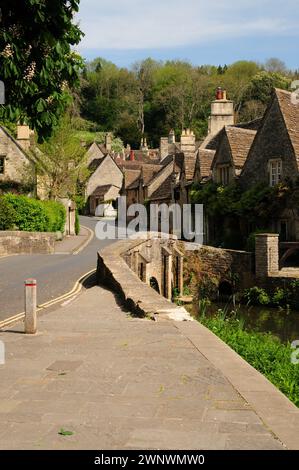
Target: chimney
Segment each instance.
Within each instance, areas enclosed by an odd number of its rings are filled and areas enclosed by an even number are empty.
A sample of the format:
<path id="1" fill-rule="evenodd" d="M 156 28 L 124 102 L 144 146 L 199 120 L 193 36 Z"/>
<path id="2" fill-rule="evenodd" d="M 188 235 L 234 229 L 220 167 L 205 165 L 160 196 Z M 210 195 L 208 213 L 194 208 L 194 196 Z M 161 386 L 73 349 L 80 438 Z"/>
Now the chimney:
<path id="1" fill-rule="evenodd" d="M 168 140 L 169 144 L 175 144 L 175 133 L 173 129 L 169 132 L 169 138 Z"/>
<path id="2" fill-rule="evenodd" d="M 31 142 L 31 137 L 32 133 L 30 130 L 29 126 L 25 125 L 17 125 L 17 140 L 19 144 L 24 150 L 28 150 L 30 148 Z"/>
<path id="3" fill-rule="evenodd" d="M 196 139 L 194 133 L 194 132 L 189 129 L 185 130 L 183 130 L 181 137 L 181 152 L 184 153 L 194 154 L 195 156 L 196 144 Z"/>
<path id="4" fill-rule="evenodd" d="M 219 87 L 216 93 L 216 100 L 213 101 L 211 105 L 211 115 L 209 119 L 209 134 L 216 135 L 220 131 L 226 126 L 235 125 L 234 110 L 234 105 L 233 101 L 228 100 L 226 91 Z"/>
<path id="5" fill-rule="evenodd" d="M 223 100 L 224 98 L 224 93 L 222 89 L 222 87 L 218 87 L 216 91 L 216 100 Z"/>
<path id="6" fill-rule="evenodd" d="M 105 146 L 107 151 L 110 152 L 112 149 L 112 140 L 111 135 L 108 131 L 108 133 L 106 133 L 105 138 Z"/>
<path id="7" fill-rule="evenodd" d="M 140 149 L 143 151 L 147 152 L 148 150 L 147 140 L 145 136 L 143 139 L 142 137 Z"/>
<path id="8" fill-rule="evenodd" d="M 169 155 L 169 142 L 168 137 L 161 137 L 160 140 L 160 159 L 161 161 Z"/>

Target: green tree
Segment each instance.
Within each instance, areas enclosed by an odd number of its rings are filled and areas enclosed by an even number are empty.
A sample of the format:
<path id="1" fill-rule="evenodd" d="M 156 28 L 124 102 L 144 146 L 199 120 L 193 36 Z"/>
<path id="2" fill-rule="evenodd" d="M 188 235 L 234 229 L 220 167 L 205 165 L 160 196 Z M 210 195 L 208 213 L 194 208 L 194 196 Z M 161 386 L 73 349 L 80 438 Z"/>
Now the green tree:
<path id="1" fill-rule="evenodd" d="M 60 123 L 60 125 L 54 132 L 50 139 L 41 144 L 34 152 L 34 156 L 37 163 L 37 172 L 40 186 L 44 188 L 45 195 L 50 199 L 56 199 L 60 197 L 68 197 L 73 198 L 76 194 L 78 180 L 83 181 L 90 175 L 85 165 L 84 157 L 86 150 L 81 144 L 73 128 L 72 122 L 69 116 L 64 116 Z"/>
<path id="2" fill-rule="evenodd" d="M 256 100 L 263 104 L 267 105 L 272 96 L 273 88 L 289 89 L 291 79 L 280 74 L 272 72 L 261 71 L 252 78 L 247 88 L 244 93 L 243 101 Z"/>
<path id="3" fill-rule="evenodd" d="M 0 13 L 0 79 L 5 82 L 6 98 L 6 105 L 0 107 L 0 119 L 5 120 L 26 122 L 37 131 L 40 138 L 49 136 L 58 122 L 70 100 L 69 89 L 78 83 L 79 74 L 83 64 L 81 57 L 70 48 L 79 43 L 83 33 L 74 22 L 74 15 L 78 10 L 80 0 L 21 0 L 11 0 L 7 2 L 1 2 Z"/>
<path id="4" fill-rule="evenodd" d="M 274 73 L 284 74 L 284 76 L 287 72 L 287 68 L 285 63 L 281 60 L 277 58 L 269 58 L 266 62 L 264 67 L 267 72 Z"/>

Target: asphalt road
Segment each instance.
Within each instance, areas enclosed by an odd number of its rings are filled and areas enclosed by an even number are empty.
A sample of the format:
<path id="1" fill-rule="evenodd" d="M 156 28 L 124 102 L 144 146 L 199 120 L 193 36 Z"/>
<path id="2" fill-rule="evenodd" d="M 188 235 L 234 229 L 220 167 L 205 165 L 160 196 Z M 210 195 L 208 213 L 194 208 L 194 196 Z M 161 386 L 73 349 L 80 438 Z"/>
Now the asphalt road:
<path id="1" fill-rule="evenodd" d="M 91 270 L 96 268 L 97 258 L 97 249 L 114 242 L 110 240 L 98 240 L 95 236 L 88 246 L 77 255 L 67 255 L 63 254 L 47 255 L 18 255 L 0 259 L 0 321 L 24 311 L 24 280 L 28 278 L 36 278 L 38 283 L 37 298 L 38 304 L 42 304 L 68 292 L 72 289 L 76 281 L 86 273 Z M 81 224 L 94 230 L 97 220 L 86 217 L 80 217 Z"/>

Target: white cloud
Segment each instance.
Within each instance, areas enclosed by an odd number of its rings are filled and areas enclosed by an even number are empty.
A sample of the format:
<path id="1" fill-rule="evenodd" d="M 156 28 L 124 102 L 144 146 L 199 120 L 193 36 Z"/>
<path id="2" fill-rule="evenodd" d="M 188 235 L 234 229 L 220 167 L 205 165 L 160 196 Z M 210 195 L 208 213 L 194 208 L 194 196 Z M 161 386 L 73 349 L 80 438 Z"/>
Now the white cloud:
<path id="1" fill-rule="evenodd" d="M 173 0 L 113 0 L 81 0 L 79 17 L 81 29 L 87 34 L 80 45 L 81 52 L 87 49 L 113 49 L 117 50 L 132 49 L 166 48 L 200 44 L 223 38 L 235 38 L 249 36 L 275 35 L 284 34 L 298 30 L 298 24 L 294 24 L 292 19 L 295 15 L 297 0 L 285 0 L 282 9 L 281 0 L 208 0 Z"/>

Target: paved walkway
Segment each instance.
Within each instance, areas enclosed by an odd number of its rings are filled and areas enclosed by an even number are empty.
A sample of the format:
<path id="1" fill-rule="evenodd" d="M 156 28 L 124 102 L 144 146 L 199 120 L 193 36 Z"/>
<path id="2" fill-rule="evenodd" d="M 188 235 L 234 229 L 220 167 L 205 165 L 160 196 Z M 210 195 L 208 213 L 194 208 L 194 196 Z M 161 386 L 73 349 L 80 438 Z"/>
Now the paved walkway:
<path id="1" fill-rule="evenodd" d="M 81 225 L 79 234 L 76 236 L 66 236 L 63 240 L 56 242 L 55 247 L 55 254 L 71 254 L 84 247 L 84 246 L 88 241 L 91 237 L 92 232 L 85 227 Z"/>
<path id="2" fill-rule="evenodd" d="M 283 445 L 263 423 L 257 413 L 240 395 L 229 382 L 178 328 L 178 324 L 171 321 L 155 322 L 131 318 L 118 306 L 112 293 L 99 287 L 93 287 L 82 294 L 74 301 L 54 312 L 44 313 L 39 319 L 38 325 L 39 333 L 35 336 L 21 335 L 22 323 L 11 330 L 0 333 L 0 340 L 4 341 L 6 348 L 6 365 L 0 365 L 0 449 L 196 449 L 284 449 Z M 61 428 L 74 433 L 70 436 L 58 435 Z"/>

